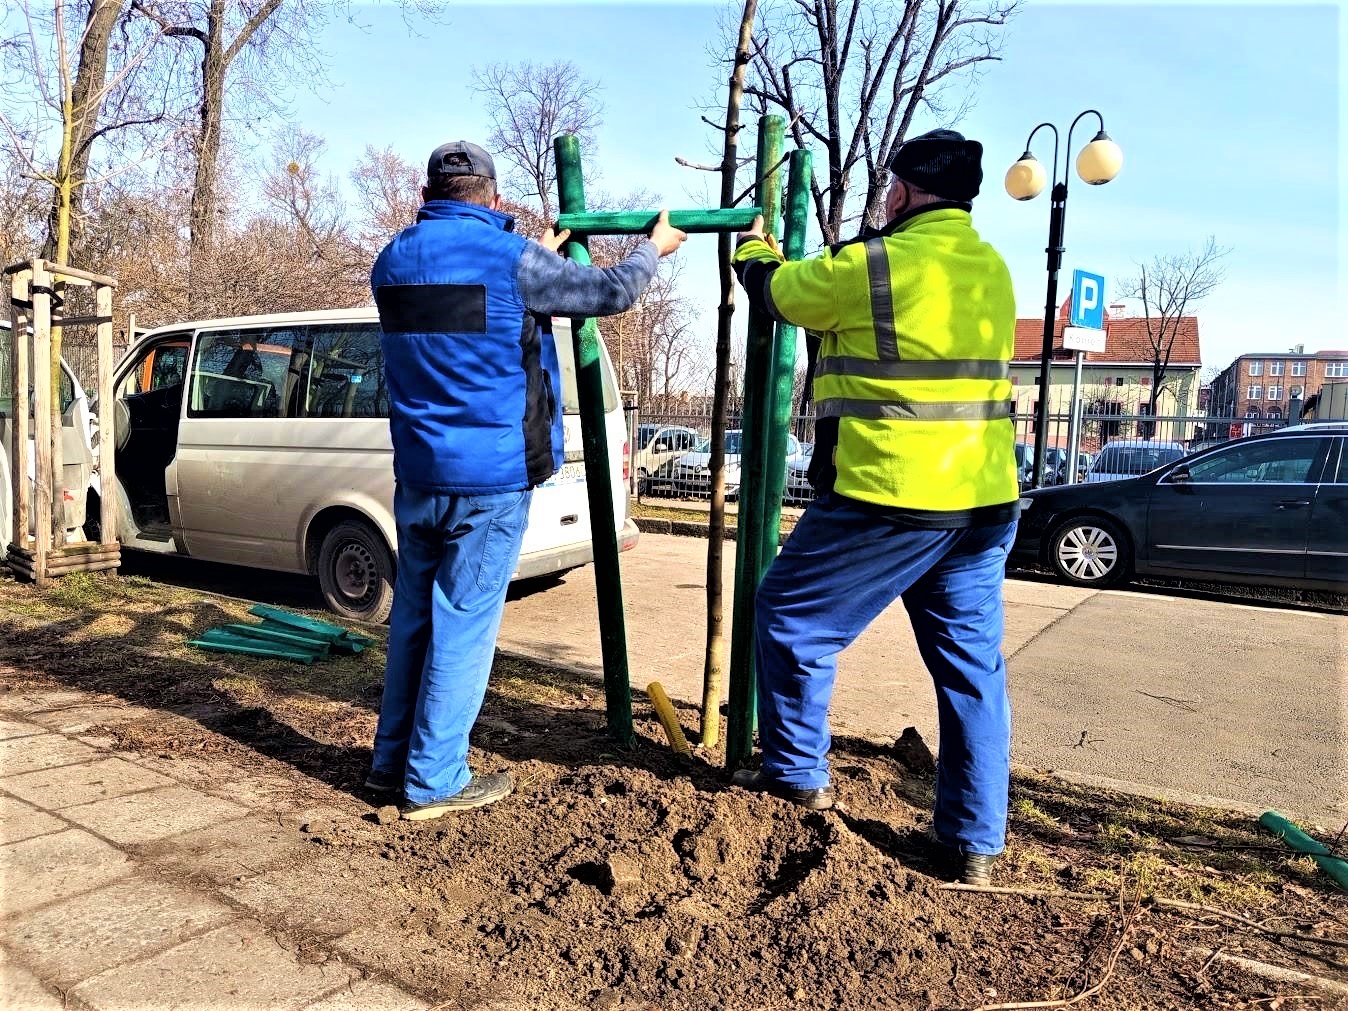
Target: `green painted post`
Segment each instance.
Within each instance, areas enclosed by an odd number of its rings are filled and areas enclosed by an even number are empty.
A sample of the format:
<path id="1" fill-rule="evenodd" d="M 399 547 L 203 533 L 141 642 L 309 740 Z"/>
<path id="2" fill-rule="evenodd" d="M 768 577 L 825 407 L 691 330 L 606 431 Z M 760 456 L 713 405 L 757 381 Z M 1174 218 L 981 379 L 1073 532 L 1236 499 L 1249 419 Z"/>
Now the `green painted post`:
<path id="1" fill-rule="evenodd" d="M 599 329 L 593 319 L 575 319 L 572 328 L 597 592 L 608 729 L 619 745 L 630 746 L 635 742 L 620 568 L 605 421 Z M 566 134 L 555 139 L 554 146 L 557 170 L 559 205 L 562 213 L 583 213 L 586 205 L 578 137 Z M 575 263 L 590 264 L 587 242 L 582 238 L 567 241 L 566 253 Z"/>
<path id="2" fill-rule="evenodd" d="M 737 544 L 729 678 L 726 763 L 730 769 L 742 765 L 751 756 L 755 718 L 755 688 L 753 644 L 753 603 L 761 571 L 761 547 L 764 504 L 765 449 L 763 413 L 766 408 L 774 325 L 767 313 L 749 308 L 741 434 L 741 480 L 739 494 Z M 759 121 L 756 195 L 758 204 L 763 210 L 765 234 L 776 235 L 780 209 L 781 173 L 777 170 L 784 144 L 785 121 L 781 116 L 764 116 Z"/>
<path id="3" fill-rule="evenodd" d="M 797 326 L 778 322 L 772 352 L 772 375 L 767 386 L 770 402 L 763 414 L 767 450 L 764 468 L 764 504 L 762 517 L 759 582 L 776 556 L 780 539 L 780 522 L 785 479 L 787 436 L 790 423 L 797 347 Z M 783 253 L 787 260 L 800 260 L 804 255 L 808 225 L 812 155 L 805 149 L 791 152 L 786 202 Z"/>

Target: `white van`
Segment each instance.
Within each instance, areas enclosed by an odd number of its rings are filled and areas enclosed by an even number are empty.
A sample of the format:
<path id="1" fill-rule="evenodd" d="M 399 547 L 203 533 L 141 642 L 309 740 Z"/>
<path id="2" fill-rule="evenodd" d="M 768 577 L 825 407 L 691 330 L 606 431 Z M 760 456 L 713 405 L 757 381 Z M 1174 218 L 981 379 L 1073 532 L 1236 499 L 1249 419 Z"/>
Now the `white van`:
<path id="1" fill-rule="evenodd" d="M 383 622 L 392 606 L 396 544 L 392 450 L 377 310 L 370 308 L 244 317 L 179 324 L 150 331 L 129 352 L 114 375 L 120 539 L 124 548 L 179 554 L 218 562 L 317 574 L 327 606 L 342 617 Z M 516 578 L 559 573 L 593 560 L 570 321 L 555 320 L 554 329 L 562 376 L 566 465 L 535 492 Z M 602 362 L 613 502 L 620 550 L 632 548 L 639 534 L 627 514 L 626 428 L 611 363 L 604 352 Z"/>

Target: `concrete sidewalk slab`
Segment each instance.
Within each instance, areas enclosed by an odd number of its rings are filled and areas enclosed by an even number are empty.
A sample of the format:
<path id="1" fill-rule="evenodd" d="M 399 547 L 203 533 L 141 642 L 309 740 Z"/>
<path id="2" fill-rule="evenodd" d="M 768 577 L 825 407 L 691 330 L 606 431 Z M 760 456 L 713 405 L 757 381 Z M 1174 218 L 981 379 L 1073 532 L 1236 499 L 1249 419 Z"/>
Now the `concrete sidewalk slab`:
<path id="1" fill-rule="evenodd" d="M 352 983 L 359 971 L 345 966 L 304 964 L 256 924 L 240 923 L 225 926 L 145 960 L 123 965 L 93 977 L 72 990 L 70 995 L 93 1011 L 144 1011 L 147 994 L 153 994 L 156 1008 L 191 1008 L 195 1011 L 238 1011 L 256 1008 L 299 1008 Z"/>
<path id="2" fill-rule="evenodd" d="M 341 990 L 312 1004 L 305 1005 L 303 1011 L 424 1011 L 431 1006 L 388 983 L 372 980 L 365 980 L 354 983 L 350 988 Z"/>
<path id="3" fill-rule="evenodd" d="M 47 990 L 34 974 L 21 966 L 12 963 L 0 964 L 0 1007 L 17 1011 L 67 1011 L 67 1003 Z"/>
<path id="4" fill-rule="evenodd" d="M 0 718 L 0 740 L 38 735 L 46 733 L 47 729 L 38 724 L 12 719 Z"/>
<path id="5" fill-rule="evenodd" d="M 173 785 L 173 781 L 119 758 L 111 757 L 80 765 L 38 770 L 0 779 L 0 788 L 21 798 L 39 803 L 48 810 L 56 810 L 163 786 Z"/>
<path id="6" fill-rule="evenodd" d="M 137 855 L 161 867 L 189 875 L 201 875 L 218 883 L 230 883 L 265 872 L 275 864 L 308 845 L 297 828 L 309 815 L 298 816 L 292 813 L 286 815 L 258 814 L 156 841 L 140 849 Z"/>
<path id="7" fill-rule="evenodd" d="M 93 891 L 9 920 L 0 934 L 7 946 L 44 979 L 64 989 L 115 965 L 150 955 L 235 918 L 235 911 L 198 893 L 135 875 Z"/>
<path id="8" fill-rule="evenodd" d="M 67 823 L 15 798 L 0 795 L 0 845 L 21 841 L 33 837 L 64 830 L 69 827 Z"/>
<path id="9" fill-rule="evenodd" d="M 26 772 L 88 762 L 101 756 L 100 752 L 89 746 L 54 733 L 46 733 L 41 735 L 15 737 L 0 741 L 0 777 L 7 777 Z"/>
<path id="10" fill-rule="evenodd" d="M 0 911 L 9 916 L 99 887 L 129 873 L 133 866 L 124 853 L 84 831 L 72 828 L 59 833 L 34 837 L 0 847 L 0 879 L 5 885 L 0 892 Z"/>
<path id="11" fill-rule="evenodd" d="M 335 853 L 300 866 L 276 869 L 223 889 L 224 893 L 235 901 L 285 928 L 322 936 L 334 936 L 347 933 L 366 923 L 372 909 L 378 907 L 380 886 L 377 874 L 367 865 L 353 871 L 349 854 Z"/>
<path id="12" fill-rule="evenodd" d="M 175 785 L 64 809 L 62 816 L 103 836 L 120 845 L 144 843 L 222 822 L 238 819 L 248 814 L 248 809 L 185 787 Z"/>

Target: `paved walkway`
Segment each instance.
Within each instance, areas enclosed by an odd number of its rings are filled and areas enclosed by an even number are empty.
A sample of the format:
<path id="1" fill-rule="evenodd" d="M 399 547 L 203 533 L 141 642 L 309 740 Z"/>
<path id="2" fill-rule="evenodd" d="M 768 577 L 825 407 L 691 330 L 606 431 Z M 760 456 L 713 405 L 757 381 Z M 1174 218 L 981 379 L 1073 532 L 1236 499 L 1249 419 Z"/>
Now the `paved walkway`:
<path id="1" fill-rule="evenodd" d="M 81 1007 L 95 1011 L 154 1008 L 214 1009 L 301 1008 L 316 1011 L 413 1011 L 429 1005 L 385 981 L 371 977 L 342 950 L 343 937 L 321 938 L 266 928 L 293 903 L 267 874 L 307 845 L 302 824 L 341 812 L 330 808 L 295 810 L 276 800 L 294 785 L 217 766 L 211 788 L 210 770 L 186 761 L 115 755 L 84 732 L 89 726 L 149 715 L 118 700 L 74 692 L 0 692 L 0 1007 L 28 1011 Z"/>
<path id="2" fill-rule="evenodd" d="M 1139 791 L 1253 808 L 1279 808 L 1336 829 L 1348 819 L 1348 617 L 1327 614 L 1177 598 L 1153 593 L 1092 591 L 1040 582 L 1009 580 L 1006 585 L 1006 640 L 1014 714 L 1014 759 L 1020 763 Z M 706 541 L 645 533 L 635 549 L 623 555 L 624 594 L 633 685 L 637 690 L 658 679 L 675 698 L 700 703 L 704 630 Z M 901 604 L 894 605 L 842 654 L 832 716 L 835 731 L 891 740 L 910 724 L 935 743 L 935 696 Z M 570 573 L 563 584 L 508 603 L 501 646 L 597 671 L 601 670 L 592 567 Z M 725 585 L 732 583 L 734 549 L 726 543 Z"/>

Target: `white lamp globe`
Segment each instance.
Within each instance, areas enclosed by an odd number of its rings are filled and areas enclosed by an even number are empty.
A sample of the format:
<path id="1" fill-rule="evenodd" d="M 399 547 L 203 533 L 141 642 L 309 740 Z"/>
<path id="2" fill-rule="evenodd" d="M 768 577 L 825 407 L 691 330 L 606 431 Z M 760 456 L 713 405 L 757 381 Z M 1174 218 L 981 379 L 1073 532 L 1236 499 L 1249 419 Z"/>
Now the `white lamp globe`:
<path id="1" fill-rule="evenodd" d="M 1079 153 L 1076 164 L 1078 175 L 1086 183 L 1092 185 L 1101 185 L 1114 179 L 1120 172 L 1123 162 L 1123 154 L 1121 148 L 1103 130 Z"/>
<path id="2" fill-rule="evenodd" d="M 1047 183 L 1047 174 L 1043 165 L 1027 150 L 1024 155 L 1011 166 L 1005 177 L 1005 189 L 1010 196 L 1017 200 L 1023 201 L 1032 199 L 1037 196 L 1044 190 Z"/>

